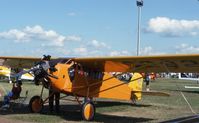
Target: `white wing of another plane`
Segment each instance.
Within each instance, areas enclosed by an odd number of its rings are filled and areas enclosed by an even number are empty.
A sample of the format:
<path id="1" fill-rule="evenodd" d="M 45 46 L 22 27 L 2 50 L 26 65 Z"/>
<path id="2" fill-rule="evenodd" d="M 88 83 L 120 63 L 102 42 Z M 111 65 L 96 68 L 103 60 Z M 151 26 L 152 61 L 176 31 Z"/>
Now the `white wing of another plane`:
<path id="1" fill-rule="evenodd" d="M 11 84 L 12 80 L 11 81 L 12 74 L 11 69 L 9 67 L 1 66 L 0 67 L 0 77 L 5 78 L 5 77 L 8 78 L 3 80 L 8 80 Z M 26 80 L 33 81 L 34 80 L 34 76 L 30 75 L 32 74 L 26 73 L 28 74 L 23 74 L 21 78 L 22 80 Z"/>
<path id="2" fill-rule="evenodd" d="M 199 78 L 193 77 L 191 76 L 187 73 L 178 73 L 178 78 L 184 80 L 188 80 L 199 81 Z"/>

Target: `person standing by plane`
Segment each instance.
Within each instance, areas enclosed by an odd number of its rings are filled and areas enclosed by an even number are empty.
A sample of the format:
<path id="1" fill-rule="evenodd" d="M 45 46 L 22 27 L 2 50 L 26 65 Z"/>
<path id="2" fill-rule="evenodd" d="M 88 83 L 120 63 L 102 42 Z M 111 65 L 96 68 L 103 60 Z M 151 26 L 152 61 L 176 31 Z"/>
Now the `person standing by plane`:
<path id="1" fill-rule="evenodd" d="M 53 62 L 50 62 L 51 56 L 47 55 L 48 56 L 44 55 L 41 60 L 40 62 L 39 62 L 31 69 L 28 71 L 33 71 L 33 72 L 35 76 L 35 77 L 34 81 L 36 85 L 40 85 L 38 84 L 42 81 L 45 87 L 49 89 L 49 108 L 50 112 L 53 112 L 54 106 L 54 99 L 55 101 L 55 109 L 57 113 L 59 113 L 60 107 L 59 100 L 60 102 L 60 92 L 58 92 L 54 91 L 54 90 L 50 84 L 49 79 L 45 80 L 46 75 L 48 75 L 48 70 L 50 70 L 50 72 L 54 71 L 56 71 L 51 69 L 55 67 L 51 67 L 57 64 L 52 61 Z"/>
<path id="2" fill-rule="evenodd" d="M 50 72 L 55 71 L 55 68 L 53 67 L 56 63 L 52 62 L 54 61 L 50 62 L 50 60 L 51 56 L 47 55 L 46 57 L 44 54 L 44 58 L 43 56 L 42 61 L 40 61 L 36 67 L 36 70 L 34 71 L 35 79 L 35 84 L 38 85 L 40 81 L 42 81 L 45 87 L 49 89 L 49 108 L 50 112 L 53 112 L 54 106 L 54 100 L 55 102 L 55 109 L 58 114 L 60 110 L 60 92 L 58 92 L 54 91 L 54 90 L 51 85 L 49 81 L 51 80 L 47 79 L 47 81 L 43 79 L 46 75 L 50 75 L 48 74 L 48 70 L 50 70 Z M 37 69 L 38 68 L 40 69 Z"/>
<path id="3" fill-rule="evenodd" d="M 55 102 L 55 109 L 56 113 L 59 113 L 60 111 L 60 92 L 53 91 L 55 90 L 51 87 L 53 86 L 50 86 L 49 89 L 49 108 L 50 112 L 53 112 L 54 110 L 54 100 Z"/>
<path id="4" fill-rule="evenodd" d="M 150 74 L 148 73 L 146 73 L 145 76 L 146 87 L 146 91 L 147 91 L 151 90 L 149 88 L 150 78 Z"/>

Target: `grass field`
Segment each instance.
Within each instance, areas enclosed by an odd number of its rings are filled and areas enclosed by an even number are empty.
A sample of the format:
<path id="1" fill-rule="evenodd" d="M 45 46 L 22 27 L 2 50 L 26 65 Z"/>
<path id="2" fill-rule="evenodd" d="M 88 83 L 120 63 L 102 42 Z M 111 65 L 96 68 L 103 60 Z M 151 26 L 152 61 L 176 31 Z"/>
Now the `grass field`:
<path id="1" fill-rule="evenodd" d="M 184 87 L 185 85 L 198 86 L 197 81 L 192 81 L 172 79 L 157 79 L 155 82 L 151 82 L 150 86 L 151 90 L 156 90 L 166 92 L 172 95 L 168 97 L 150 96 L 146 96 L 144 95 L 141 101 L 138 101 L 136 105 L 131 105 L 131 103 L 127 101 L 119 101 L 103 99 L 98 99 L 95 105 L 96 107 L 96 114 L 95 118 L 93 122 L 123 122 L 127 123 L 128 122 L 162 122 L 181 117 L 185 117 L 190 116 L 194 114 L 190 109 L 182 95 L 183 93 L 190 104 L 194 112 L 197 113 L 199 112 L 199 89 L 185 89 Z M 25 95 L 25 91 L 28 90 L 29 92 L 28 97 L 25 101 L 23 106 L 13 105 L 13 109 L 8 111 L 0 111 L 0 116 L 6 118 L 23 121 L 30 122 L 46 123 L 46 122 L 50 123 L 54 123 L 75 122 L 86 122 L 81 120 L 81 114 L 79 110 L 79 106 L 75 103 L 67 101 L 61 101 L 61 111 L 59 115 L 55 113 L 48 113 L 48 106 L 46 105 L 42 114 L 34 114 L 29 112 L 27 105 L 31 97 L 35 95 L 39 95 L 41 90 L 41 86 L 36 86 L 30 83 L 24 83 L 23 86 L 22 96 Z M 0 88 L 6 92 L 10 90 L 12 85 L 4 82 L 0 82 Z M 44 96 L 47 96 L 47 90 L 44 91 Z M 3 99 L 1 96 L 1 102 Z"/>

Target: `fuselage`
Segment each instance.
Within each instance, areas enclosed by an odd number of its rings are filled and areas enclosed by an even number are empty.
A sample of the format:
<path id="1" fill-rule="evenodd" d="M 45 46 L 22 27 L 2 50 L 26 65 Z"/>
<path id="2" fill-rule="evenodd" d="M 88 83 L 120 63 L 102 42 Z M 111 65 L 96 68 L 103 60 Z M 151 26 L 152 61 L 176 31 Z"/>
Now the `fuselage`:
<path id="1" fill-rule="evenodd" d="M 54 67 L 58 70 L 56 72 L 52 73 L 53 75 L 58 77 L 58 79 L 52 78 L 50 78 L 51 80 L 52 85 L 54 89 L 63 93 L 80 96 L 85 97 L 90 97 L 107 98 L 125 100 L 130 100 L 132 97 L 132 88 L 128 84 L 121 81 L 115 77 L 111 74 L 106 72 L 92 71 L 83 71 L 83 67 L 81 67 L 77 65 L 67 64 L 63 64 L 59 63 Z M 137 90 L 135 91 L 139 91 L 141 90 Z"/>

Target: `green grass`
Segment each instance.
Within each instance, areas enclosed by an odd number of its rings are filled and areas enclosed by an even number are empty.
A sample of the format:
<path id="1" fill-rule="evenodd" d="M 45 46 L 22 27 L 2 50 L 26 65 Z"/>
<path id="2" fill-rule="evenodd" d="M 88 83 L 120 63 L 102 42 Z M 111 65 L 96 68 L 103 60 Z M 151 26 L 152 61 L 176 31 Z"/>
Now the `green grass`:
<path id="1" fill-rule="evenodd" d="M 184 86 L 186 85 L 199 86 L 195 81 L 190 81 L 174 79 L 158 79 L 155 81 L 150 83 L 151 90 L 156 90 L 166 92 L 170 94 L 170 97 L 148 96 L 143 96 L 142 100 L 138 101 L 136 105 L 131 105 L 131 103 L 127 101 L 119 101 L 103 99 L 98 99 L 95 104 L 96 108 L 96 114 L 94 122 L 136 122 L 159 122 L 169 120 L 180 117 L 184 117 L 193 115 L 187 104 L 183 98 L 181 92 L 183 93 L 189 102 L 196 113 L 199 113 L 199 107 L 198 98 L 199 90 L 195 89 L 185 89 Z M 53 123 L 58 122 L 62 123 L 63 122 L 86 122 L 81 120 L 81 115 L 78 104 L 67 101 L 62 101 L 61 112 L 58 116 L 56 113 L 48 113 L 48 106 L 44 106 L 44 112 L 41 114 L 34 114 L 30 113 L 27 107 L 30 98 L 35 95 L 40 95 L 41 87 L 36 86 L 30 83 L 24 83 L 23 85 L 22 96 L 25 95 L 25 91 L 28 90 L 29 92 L 28 98 L 25 103 L 26 105 L 22 108 L 14 108 L 13 111 L 1 112 L 0 115 L 4 117 L 8 117 L 15 120 L 19 120 L 31 122 L 45 123 L 46 122 Z M 0 86 L 2 91 L 2 87 L 7 93 L 11 89 L 12 85 L 1 81 Z M 48 96 L 48 90 L 44 90 L 44 97 Z"/>
<path id="2" fill-rule="evenodd" d="M 31 115 L 15 115 L 10 117 L 13 119 L 24 121 L 39 122 L 51 123 L 60 122 L 62 119 L 61 118 L 56 116 L 57 115 L 46 115 L 38 114 L 35 114 Z"/>

